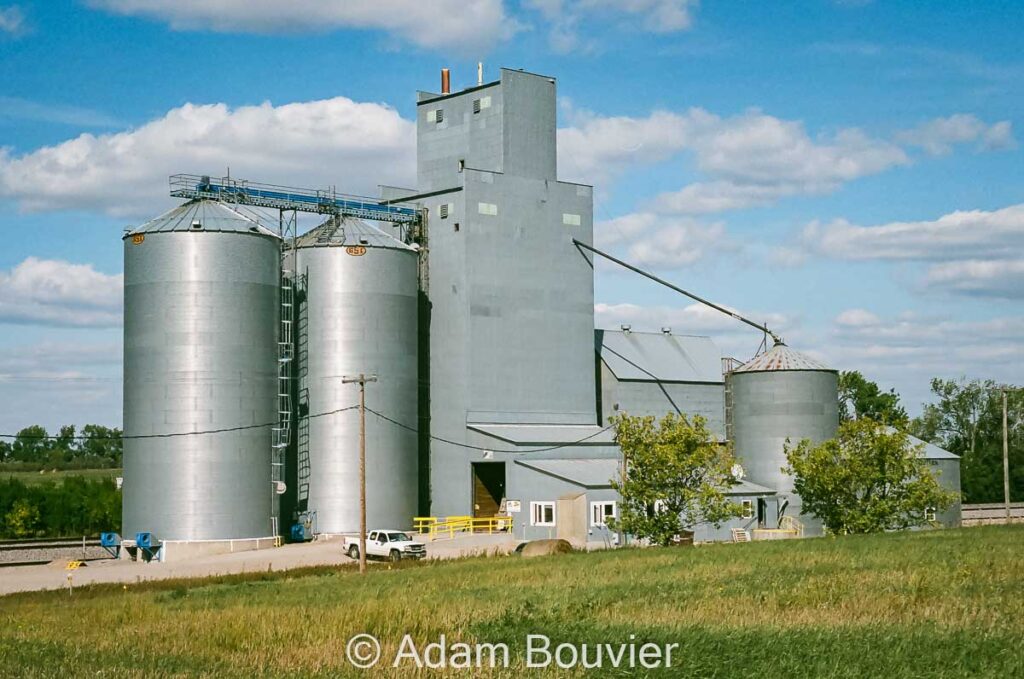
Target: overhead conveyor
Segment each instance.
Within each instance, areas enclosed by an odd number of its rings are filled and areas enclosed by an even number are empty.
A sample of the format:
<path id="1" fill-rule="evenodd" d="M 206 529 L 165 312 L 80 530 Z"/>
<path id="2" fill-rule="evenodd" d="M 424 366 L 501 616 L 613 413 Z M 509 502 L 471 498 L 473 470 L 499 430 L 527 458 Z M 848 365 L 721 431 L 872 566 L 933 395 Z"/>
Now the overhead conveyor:
<path id="1" fill-rule="evenodd" d="M 290 187 L 259 183 L 227 177 L 215 179 L 204 175 L 177 174 L 170 176 L 170 196 L 187 199 L 212 199 L 256 207 L 332 215 L 410 225 L 421 223 L 422 212 L 413 205 L 376 200 L 364 197 L 339 194 L 332 190 L 319 190 Z"/>

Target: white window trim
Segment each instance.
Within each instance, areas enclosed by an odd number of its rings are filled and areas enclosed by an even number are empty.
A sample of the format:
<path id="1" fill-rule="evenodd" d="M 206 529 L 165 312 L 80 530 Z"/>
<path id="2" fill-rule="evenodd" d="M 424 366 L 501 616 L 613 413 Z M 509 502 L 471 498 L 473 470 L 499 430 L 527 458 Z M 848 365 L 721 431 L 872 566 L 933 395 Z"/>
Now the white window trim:
<path id="1" fill-rule="evenodd" d="M 937 521 L 937 511 L 935 507 L 927 507 L 924 513 L 924 517 L 926 521 Z"/>
<path id="2" fill-rule="evenodd" d="M 590 523 L 591 527 L 606 527 L 607 525 L 604 512 L 604 508 L 611 504 L 612 510 L 611 518 L 617 518 L 617 501 L 592 501 L 590 504 Z M 598 508 L 601 508 L 601 512 L 598 514 Z"/>
<path id="3" fill-rule="evenodd" d="M 754 502 L 753 500 L 742 500 L 741 505 L 743 509 L 743 512 L 741 516 L 742 519 L 750 519 L 754 518 L 755 513 Z"/>
<path id="4" fill-rule="evenodd" d="M 531 501 L 530 505 L 531 513 L 531 526 L 537 526 L 548 527 L 556 525 L 556 503 L 547 501 Z M 550 507 L 552 519 L 551 522 L 538 521 L 538 509 L 542 507 Z"/>

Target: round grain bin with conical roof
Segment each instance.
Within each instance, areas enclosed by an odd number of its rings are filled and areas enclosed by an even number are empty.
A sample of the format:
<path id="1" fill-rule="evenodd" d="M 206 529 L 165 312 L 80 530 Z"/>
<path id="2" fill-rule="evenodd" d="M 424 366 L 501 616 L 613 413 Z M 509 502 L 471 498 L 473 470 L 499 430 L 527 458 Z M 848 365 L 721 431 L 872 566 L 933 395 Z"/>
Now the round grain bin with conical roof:
<path id="1" fill-rule="evenodd" d="M 785 449 L 787 439 L 794 445 L 804 438 L 817 442 L 835 437 L 839 421 L 837 371 L 778 342 L 771 349 L 731 372 L 727 377 L 727 398 L 731 435 L 737 457 L 749 480 L 777 491 L 779 503 L 789 502 L 784 515 L 800 519 L 805 525 L 805 534 L 820 534 L 821 523 L 813 517 L 799 516 L 802 502 L 793 492 L 793 478 L 782 471 L 787 465 Z M 775 516 L 767 518 L 769 524 L 774 523 Z"/>
<path id="2" fill-rule="evenodd" d="M 375 374 L 377 381 L 366 384 L 366 406 L 394 422 L 367 412 L 366 468 L 368 525 L 372 528 L 409 528 L 417 509 L 418 344 L 417 340 L 418 250 L 358 219 L 333 219 L 298 238 L 296 244 L 296 270 L 300 280 L 298 334 L 299 393 L 297 502 L 299 510 L 310 512 L 316 532 L 334 535 L 359 531 L 359 410 L 324 415 L 359 403 L 359 385 L 342 381 L 347 377 Z"/>
<path id="3" fill-rule="evenodd" d="M 130 539 L 138 532 L 150 532 L 159 540 L 218 540 L 266 537 L 272 535 L 271 426 L 277 419 L 277 348 L 280 276 L 280 239 L 272 232 L 222 203 L 200 200 L 184 204 L 124 235 L 125 274 L 124 345 L 124 445 L 123 534 Z"/>

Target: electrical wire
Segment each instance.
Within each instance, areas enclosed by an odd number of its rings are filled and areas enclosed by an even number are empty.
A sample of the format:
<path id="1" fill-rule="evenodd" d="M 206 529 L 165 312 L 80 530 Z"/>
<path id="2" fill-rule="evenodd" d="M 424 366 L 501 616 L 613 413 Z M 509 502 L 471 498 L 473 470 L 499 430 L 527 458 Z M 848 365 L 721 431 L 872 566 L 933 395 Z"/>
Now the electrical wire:
<path id="1" fill-rule="evenodd" d="M 0 434 L 0 438 L 27 440 L 31 441 L 54 440 L 101 441 L 111 441 L 161 439 L 224 433 L 279 426 L 279 422 L 260 424 L 210 430 L 162 434 L 140 435 L 123 435 L 119 437 L 100 437 L 80 436 L 65 437 L 57 435 L 37 436 L 23 436 L 8 434 Z M 312 419 L 333 415 L 359 408 L 358 404 L 343 408 L 307 416 Z"/>
<path id="2" fill-rule="evenodd" d="M 8 434 L 0 434 L 0 439 L 17 439 L 31 441 L 56 440 L 91 441 L 112 441 L 165 439 L 234 432 L 278 426 L 278 422 L 208 430 L 162 434 L 140 435 L 127 435 L 119 437 L 99 437 L 81 436 L 63 437 L 58 435 L 36 436 L 23 436 Z M 548 452 L 582 444 L 612 429 L 610 425 L 583 438 L 569 442 L 547 447 L 527 449 L 499 449 L 462 443 L 434 435 L 428 435 L 429 439 L 462 448 L 486 452 L 517 454 Z M 383 420 L 408 431 L 419 434 L 419 428 L 409 426 L 366 406 L 366 411 L 375 415 Z M 343 408 L 307 416 L 309 420 L 319 418 L 359 409 L 358 404 Z"/>
<path id="3" fill-rule="evenodd" d="M 598 431 L 581 439 L 570 442 L 549 447 L 524 450 L 520 449 L 506 450 L 469 445 L 432 435 L 428 435 L 429 439 L 459 447 L 478 451 L 517 454 L 544 452 L 552 451 L 581 444 L 611 429 L 612 424 Z M 366 406 L 366 411 L 372 413 L 382 419 L 409 431 L 419 434 L 419 430 L 391 418 Z"/>

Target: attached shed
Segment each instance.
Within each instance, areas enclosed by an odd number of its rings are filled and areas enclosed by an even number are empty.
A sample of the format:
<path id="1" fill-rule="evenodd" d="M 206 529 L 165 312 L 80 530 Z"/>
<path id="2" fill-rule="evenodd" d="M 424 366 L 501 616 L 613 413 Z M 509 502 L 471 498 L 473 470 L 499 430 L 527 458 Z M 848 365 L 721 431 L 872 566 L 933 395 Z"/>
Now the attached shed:
<path id="1" fill-rule="evenodd" d="M 669 331 L 654 333 L 626 331 L 595 330 L 598 384 L 598 410 L 602 423 L 618 412 L 661 417 L 670 412 L 704 416 L 710 430 L 722 441 L 725 437 L 725 406 L 721 351 L 709 337 L 673 334 Z"/>

